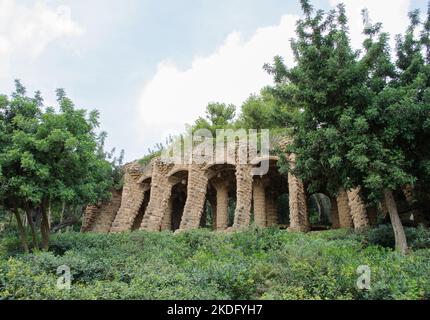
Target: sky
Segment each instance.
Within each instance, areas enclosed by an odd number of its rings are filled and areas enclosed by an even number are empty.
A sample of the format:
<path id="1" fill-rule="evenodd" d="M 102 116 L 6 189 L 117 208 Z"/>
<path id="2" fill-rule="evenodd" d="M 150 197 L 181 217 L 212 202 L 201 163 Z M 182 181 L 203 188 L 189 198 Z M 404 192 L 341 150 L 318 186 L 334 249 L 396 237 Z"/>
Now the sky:
<path id="1" fill-rule="evenodd" d="M 168 135 L 183 132 L 185 126 L 204 114 L 208 102 L 232 103 L 239 107 L 250 95 L 258 93 L 261 88 L 272 83 L 271 77 L 264 72 L 262 66 L 276 55 L 283 56 L 288 66 L 294 63 L 288 40 L 294 37 L 294 25 L 300 14 L 299 0 L 78 0 L 0 0 L 0 94 L 10 94 L 14 88 L 14 79 L 20 79 L 30 93 L 41 89 L 46 105 L 55 106 L 55 88 L 64 88 L 77 107 L 100 110 L 101 130 L 108 131 L 107 148 L 125 149 L 126 161 L 142 158 L 157 142 L 163 142 Z M 383 22 L 385 30 L 394 35 L 403 32 L 408 24 L 407 11 L 420 7 L 424 13 L 427 0 L 313 0 L 312 5 L 326 10 L 341 2 L 346 4 L 351 27 L 351 38 L 354 46 L 358 48 L 362 40 L 361 32 L 362 28 L 361 9 L 368 8 L 371 20 Z"/>

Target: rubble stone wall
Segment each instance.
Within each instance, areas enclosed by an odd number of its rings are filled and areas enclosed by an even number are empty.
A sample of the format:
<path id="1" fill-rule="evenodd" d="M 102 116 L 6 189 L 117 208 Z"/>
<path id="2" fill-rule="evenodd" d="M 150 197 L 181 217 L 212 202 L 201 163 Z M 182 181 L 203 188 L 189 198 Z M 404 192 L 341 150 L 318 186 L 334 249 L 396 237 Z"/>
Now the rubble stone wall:
<path id="1" fill-rule="evenodd" d="M 135 164 L 125 169 L 124 180 L 124 184 L 123 188 L 122 195 L 121 205 L 115 218 L 112 224 L 110 232 L 114 233 L 118 232 L 122 232 L 131 231 L 135 220 L 143 203 L 145 190 L 145 186 L 139 182 L 140 175 L 138 166 Z"/>
<path id="2" fill-rule="evenodd" d="M 190 165 L 188 181 L 187 199 L 184 210 L 180 228 L 182 230 L 188 230 L 195 229 L 199 228 L 205 203 L 208 184 L 208 179 L 201 165 L 193 164 Z"/>
<path id="3" fill-rule="evenodd" d="M 81 231 L 108 232 L 123 232 L 135 230 L 140 225 L 139 229 L 149 231 L 171 230 L 178 227 L 179 219 L 173 227 L 173 216 L 180 218 L 179 230 L 197 229 L 206 221 L 204 215 L 206 203 L 211 203 L 214 230 L 228 230 L 228 214 L 229 196 L 233 197 L 232 193 L 236 195 L 236 205 L 232 230 L 238 230 L 248 227 L 251 223 L 251 211 L 254 210 L 254 224 L 263 228 L 279 224 L 277 205 L 278 190 L 273 190 L 270 179 L 275 179 L 270 175 L 252 176 L 253 168 L 259 165 L 258 161 L 247 164 L 239 163 L 237 157 L 230 156 L 235 162 L 226 165 L 210 164 L 188 164 L 176 165 L 163 162 L 159 157 L 143 168 L 137 162 L 125 166 L 123 193 L 114 193 L 111 202 L 97 206 L 87 206 Z M 366 228 L 369 224 L 366 208 L 360 196 L 360 189 L 346 191 L 341 189 L 337 198 L 332 199 L 332 220 L 333 228 Z M 311 230 L 307 205 L 307 196 L 302 181 L 290 173 L 285 180 L 288 187 L 290 210 L 290 223 L 289 230 L 293 232 L 307 232 Z M 186 189 L 186 198 L 181 219 L 174 210 L 172 200 L 177 194 L 176 186 L 181 182 Z M 290 155 L 290 162 L 294 165 L 295 157 Z"/>
<path id="4" fill-rule="evenodd" d="M 163 219 L 170 206 L 170 197 L 173 187 L 169 179 L 168 174 L 174 165 L 165 164 L 158 158 L 153 164 L 151 184 L 151 189 L 150 200 L 141 225 L 140 229 L 148 231 L 160 231 L 161 229 Z"/>
<path id="5" fill-rule="evenodd" d="M 339 218 L 339 222 L 340 228 L 353 228 L 353 223 L 351 215 L 351 212 L 349 204 L 347 192 L 342 188 L 341 188 L 338 195 L 337 199 L 337 203 Z"/>
<path id="6" fill-rule="evenodd" d="M 365 205 L 360 195 L 360 188 L 356 188 L 347 192 L 350 210 L 355 230 L 363 229 L 369 227 L 369 220 L 367 216 L 367 210 Z"/>

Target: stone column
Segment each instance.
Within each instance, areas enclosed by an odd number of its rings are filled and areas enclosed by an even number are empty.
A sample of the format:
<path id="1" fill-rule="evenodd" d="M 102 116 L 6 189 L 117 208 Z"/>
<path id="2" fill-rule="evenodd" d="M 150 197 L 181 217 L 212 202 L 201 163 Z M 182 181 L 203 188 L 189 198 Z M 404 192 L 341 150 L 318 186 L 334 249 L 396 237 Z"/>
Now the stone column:
<path id="1" fill-rule="evenodd" d="M 296 177 L 289 173 L 288 176 L 289 193 L 290 215 L 290 224 L 289 231 L 294 232 L 306 232 L 310 231 L 310 227 L 308 215 L 307 205 L 307 201 L 303 183 Z"/>
<path id="2" fill-rule="evenodd" d="M 251 173 L 251 165 L 244 165 L 240 164 L 236 166 L 236 181 L 237 185 L 236 200 L 236 206 L 233 229 L 240 229 L 248 227 L 250 225 L 251 215 L 250 215 L 252 204 L 253 180 Z"/>
<path id="3" fill-rule="evenodd" d="M 108 233 L 110 230 L 113 222 L 120 208 L 121 204 L 122 193 L 121 191 L 113 190 L 111 199 L 109 201 L 102 203 L 101 208 L 101 214 L 97 216 L 94 223 L 93 232 L 100 233 Z"/>
<path id="4" fill-rule="evenodd" d="M 228 227 L 228 219 L 229 221 L 228 212 L 228 204 L 229 200 L 228 193 L 228 185 L 225 183 L 215 184 L 216 194 L 216 230 L 226 230 Z"/>
<path id="5" fill-rule="evenodd" d="M 138 183 L 139 175 L 126 171 L 124 178 L 124 185 L 122 195 L 121 206 L 116 216 L 111 228 L 110 232 L 114 233 L 118 232 L 122 232 L 131 231 L 135 219 L 138 214 L 143 202 L 144 198 L 144 187 L 142 184 Z"/>
<path id="6" fill-rule="evenodd" d="M 278 207 L 274 195 L 271 193 L 266 193 L 266 197 L 265 201 L 266 205 L 267 225 L 267 227 L 270 227 L 275 226 L 279 224 Z"/>
<path id="7" fill-rule="evenodd" d="M 366 207 L 360 195 L 361 189 L 357 188 L 347 192 L 351 214 L 355 230 L 360 230 L 369 227 L 369 220 L 368 220 Z"/>
<path id="8" fill-rule="evenodd" d="M 266 209 L 266 202 L 265 187 L 263 182 L 260 178 L 256 178 L 254 182 L 253 190 L 254 208 L 254 219 L 255 225 L 259 227 L 264 228 L 267 226 Z"/>
<path id="9" fill-rule="evenodd" d="M 152 178 L 152 183 L 150 199 L 147 209 L 140 228 L 141 230 L 152 231 L 160 231 L 161 229 L 162 221 L 164 216 L 168 210 L 172 189 L 172 184 L 168 179 L 167 175 L 172 166 L 164 164 L 161 160 L 157 160 L 153 165 Z"/>
<path id="10" fill-rule="evenodd" d="M 173 215 L 172 209 L 173 211 L 172 204 L 172 198 L 170 197 L 168 201 L 168 206 L 166 211 L 164 215 L 162 220 L 161 231 L 168 231 L 172 230 L 172 213 Z"/>
<path id="11" fill-rule="evenodd" d="M 350 209 L 348 201 L 348 196 L 346 192 L 343 188 L 341 188 L 338 195 L 337 200 L 337 204 L 339 216 L 339 220 L 340 228 L 349 228 L 347 229 L 353 228 L 353 223 L 350 211 Z"/>
<path id="12" fill-rule="evenodd" d="M 96 205 L 90 205 L 85 208 L 85 209 L 82 226 L 81 227 L 81 232 L 83 233 L 88 232 L 92 232 L 95 225 L 95 223 L 96 219 L 100 216 L 101 212 L 101 207 Z"/>
<path id="13" fill-rule="evenodd" d="M 332 229 L 339 229 L 340 227 L 340 223 L 338 207 L 337 200 L 334 198 L 330 198 L 331 202 L 331 217 Z"/>
<path id="14" fill-rule="evenodd" d="M 189 176 L 187 194 L 187 198 L 181 223 L 180 230 L 189 230 L 198 229 L 200 225 L 202 213 L 204 209 L 206 198 L 208 179 L 206 176 L 202 166 L 195 164 L 190 164 Z"/>

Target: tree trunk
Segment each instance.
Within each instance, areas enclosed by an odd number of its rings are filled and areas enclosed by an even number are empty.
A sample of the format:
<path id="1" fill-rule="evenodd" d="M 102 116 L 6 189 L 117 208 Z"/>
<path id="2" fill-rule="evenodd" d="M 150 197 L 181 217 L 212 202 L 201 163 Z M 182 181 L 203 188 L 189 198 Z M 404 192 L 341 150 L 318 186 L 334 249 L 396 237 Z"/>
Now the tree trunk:
<path id="1" fill-rule="evenodd" d="M 51 205 L 51 201 L 49 201 L 48 210 L 48 228 L 50 231 L 51 227 L 52 217 Z"/>
<path id="2" fill-rule="evenodd" d="M 24 250 L 27 254 L 29 251 L 29 249 L 26 237 L 25 231 L 21 217 L 17 209 L 14 209 L 13 211 L 16 218 L 19 232 L 21 241 Z"/>
<path id="3" fill-rule="evenodd" d="M 31 212 L 27 207 L 26 212 L 27 220 L 31 230 L 33 245 L 34 250 L 38 251 L 39 247 L 38 248 L 38 243 L 37 239 L 35 226 L 33 220 L 31 213 Z"/>
<path id="4" fill-rule="evenodd" d="M 23 221 L 23 225 L 24 229 L 26 228 L 28 224 L 27 217 L 25 214 Z"/>
<path id="5" fill-rule="evenodd" d="M 396 248 L 398 250 L 403 254 L 406 255 L 408 251 L 407 241 L 403 227 L 398 212 L 396 203 L 393 194 L 391 190 L 386 189 L 384 192 L 386 206 L 389 213 L 395 236 Z"/>
<path id="6" fill-rule="evenodd" d="M 49 247 L 49 241 L 50 231 L 49 222 L 49 218 L 45 202 L 43 205 L 42 203 L 42 220 L 41 224 L 42 242 L 42 246 L 43 250 L 48 251 Z"/>
<path id="7" fill-rule="evenodd" d="M 64 200 L 62 204 L 62 209 L 60 219 L 60 224 L 63 222 L 64 218 L 65 210 L 66 206 L 66 202 Z"/>
<path id="8" fill-rule="evenodd" d="M 51 231 L 53 233 L 59 232 L 64 229 L 71 226 L 76 225 L 74 224 L 78 223 L 78 219 L 73 217 L 71 219 L 65 220 L 60 224 L 52 228 Z"/>

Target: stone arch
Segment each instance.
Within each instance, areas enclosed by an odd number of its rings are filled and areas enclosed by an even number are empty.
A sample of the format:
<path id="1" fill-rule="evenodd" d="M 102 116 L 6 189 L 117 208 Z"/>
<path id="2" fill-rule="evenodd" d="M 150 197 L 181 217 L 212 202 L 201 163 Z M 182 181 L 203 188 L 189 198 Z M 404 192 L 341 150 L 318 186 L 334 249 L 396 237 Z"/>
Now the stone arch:
<path id="1" fill-rule="evenodd" d="M 180 230 L 190 230 L 199 228 L 202 218 L 202 213 L 203 213 L 206 200 L 206 196 L 208 183 L 208 179 L 205 173 L 204 166 L 195 163 L 191 163 L 189 167 L 188 182 L 187 194 L 187 198 L 184 210 L 180 227 Z"/>
<path id="2" fill-rule="evenodd" d="M 112 190 L 111 193 L 112 195 L 110 200 L 103 202 L 99 208 L 101 213 L 96 217 L 92 231 L 98 233 L 107 233 L 109 232 L 114 221 L 118 211 L 121 205 L 122 190 Z"/>
<path id="3" fill-rule="evenodd" d="M 156 159 L 153 163 L 152 168 L 152 178 L 150 198 L 147 208 L 140 227 L 141 230 L 152 231 L 160 231 L 165 213 L 168 212 L 171 192 L 172 188 L 171 182 L 169 180 L 168 174 L 174 166 L 174 164 L 166 163 L 160 159 Z"/>
<path id="4" fill-rule="evenodd" d="M 236 171 L 236 164 L 231 162 L 219 163 L 215 163 L 206 165 L 203 169 L 208 180 L 212 179 L 213 178 L 219 174 L 225 171 L 229 171 L 234 172 Z"/>
<path id="5" fill-rule="evenodd" d="M 290 206 L 290 224 L 289 231 L 296 232 L 308 232 L 310 229 L 308 213 L 307 202 L 304 185 L 302 181 L 290 172 L 288 174 L 289 200 Z M 295 154 L 292 154 L 288 157 L 292 167 L 294 167 L 296 160 Z"/>
<path id="6" fill-rule="evenodd" d="M 181 224 L 183 214 L 187 198 L 187 194 L 188 178 L 189 172 L 187 167 L 179 167 L 172 170 L 168 175 L 168 179 L 171 187 L 170 198 L 168 201 L 168 206 L 163 218 L 161 228 L 162 231 L 167 230 L 175 231 L 179 229 Z"/>
<path id="7" fill-rule="evenodd" d="M 138 215 L 144 201 L 145 192 L 145 188 L 144 184 L 140 182 L 141 176 L 141 166 L 136 163 L 134 163 L 125 168 L 124 183 L 122 195 L 121 205 L 112 224 L 110 232 L 120 232 L 131 231 L 136 218 Z"/>
<path id="8" fill-rule="evenodd" d="M 176 166 L 166 175 L 170 178 L 172 178 L 179 177 L 181 172 L 187 172 L 188 175 L 189 167 L 188 165 L 178 165 L 180 166 Z"/>
<path id="9" fill-rule="evenodd" d="M 308 196 L 308 201 L 309 219 L 311 230 L 317 231 L 326 230 L 332 228 L 337 228 L 338 223 L 338 219 L 337 206 L 335 208 L 331 198 L 324 192 L 317 192 Z"/>
<path id="10" fill-rule="evenodd" d="M 234 207 L 235 210 L 236 194 L 236 166 L 230 163 L 226 163 L 224 164 L 213 164 L 206 167 L 205 174 L 208 180 L 208 184 L 206 202 L 209 202 L 211 207 L 211 219 L 213 223 L 213 229 L 221 231 L 233 226 L 234 221 L 233 217 L 234 213 L 232 211 Z"/>
<path id="11" fill-rule="evenodd" d="M 289 204 L 287 207 L 279 206 L 281 198 L 288 195 L 288 179 L 284 176 L 280 174 L 277 167 L 278 157 L 259 158 L 251 163 L 255 166 L 259 166 L 262 160 L 269 160 L 269 170 L 265 176 L 253 176 L 253 207 L 254 221 L 255 225 L 263 228 L 281 224 L 287 224 L 289 217 Z"/>
<path id="12" fill-rule="evenodd" d="M 257 157 L 251 161 L 251 165 L 254 166 L 258 166 L 260 165 L 262 161 L 269 161 L 271 166 L 274 162 L 275 164 L 280 160 L 279 156 L 268 156 L 264 157 Z"/>

